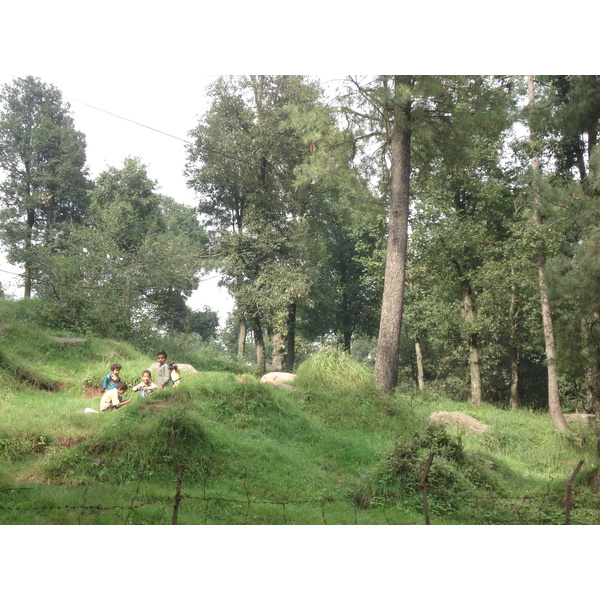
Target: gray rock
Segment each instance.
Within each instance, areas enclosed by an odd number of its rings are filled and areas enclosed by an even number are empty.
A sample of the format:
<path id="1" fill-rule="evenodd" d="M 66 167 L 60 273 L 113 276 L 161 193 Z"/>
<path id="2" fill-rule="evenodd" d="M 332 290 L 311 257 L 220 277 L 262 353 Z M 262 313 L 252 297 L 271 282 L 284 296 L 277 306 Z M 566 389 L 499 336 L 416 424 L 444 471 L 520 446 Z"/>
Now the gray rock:
<path id="1" fill-rule="evenodd" d="M 429 418 L 431 421 L 445 425 L 454 425 L 466 431 L 477 434 L 486 432 L 489 428 L 489 426 L 466 414 L 459 412 L 452 412 L 440 411 L 431 414 Z"/>

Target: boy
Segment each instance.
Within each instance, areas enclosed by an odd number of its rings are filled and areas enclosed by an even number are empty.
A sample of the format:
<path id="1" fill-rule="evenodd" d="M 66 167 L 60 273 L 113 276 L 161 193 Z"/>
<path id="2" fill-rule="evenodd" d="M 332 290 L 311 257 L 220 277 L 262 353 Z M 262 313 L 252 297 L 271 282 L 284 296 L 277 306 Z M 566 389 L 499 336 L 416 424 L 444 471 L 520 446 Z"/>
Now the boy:
<path id="1" fill-rule="evenodd" d="M 168 363 L 170 374 L 170 379 L 172 387 L 176 387 L 180 384 L 181 377 L 180 373 L 178 369 L 178 365 L 172 362 Z"/>
<path id="2" fill-rule="evenodd" d="M 102 397 L 100 403 L 100 412 L 103 412 L 114 409 L 118 409 L 124 405 L 130 403 L 130 400 L 123 400 L 122 395 L 127 389 L 127 385 L 124 381 L 119 381 L 114 388 L 105 392 Z"/>
<path id="3" fill-rule="evenodd" d="M 158 388 L 163 389 L 166 387 L 170 387 L 171 383 L 170 374 L 169 368 L 167 362 L 167 353 L 164 351 L 159 351 L 157 354 L 157 359 L 159 366 L 157 377 Z"/>
<path id="4" fill-rule="evenodd" d="M 122 366 L 118 363 L 111 364 L 111 372 L 105 378 L 103 382 L 102 389 L 102 395 L 107 391 L 115 388 L 117 383 L 121 381 L 119 375 Z"/>
<path id="5" fill-rule="evenodd" d="M 154 390 L 158 389 L 158 387 L 151 379 L 151 372 L 148 370 L 144 370 L 141 375 L 142 381 L 137 385 L 132 388 L 132 391 L 139 391 L 139 397 L 142 398 L 150 394 Z"/>

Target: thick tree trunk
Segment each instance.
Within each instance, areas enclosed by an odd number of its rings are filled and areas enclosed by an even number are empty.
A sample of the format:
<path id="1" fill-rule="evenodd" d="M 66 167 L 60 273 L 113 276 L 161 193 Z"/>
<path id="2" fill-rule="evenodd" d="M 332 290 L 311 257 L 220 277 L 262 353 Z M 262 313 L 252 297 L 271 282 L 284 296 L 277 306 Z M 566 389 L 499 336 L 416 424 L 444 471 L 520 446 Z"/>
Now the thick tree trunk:
<path id="1" fill-rule="evenodd" d="M 295 343 L 296 321 L 296 312 L 297 306 L 295 302 L 289 305 L 287 324 L 288 332 L 286 341 L 287 349 L 285 360 L 286 371 L 292 374 L 295 361 Z"/>
<path id="2" fill-rule="evenodd" d="M 384 286 L 374 376 L 376 384 L 385 391 L 389 391 L 397 385 L 400 336 L 402 319 L 408 227 L 410 178 L 410 160 L 411 138 L 410 120 L 411 116 L 411 101 L 400 98 L 400 87 L 404 84 L 410 84 L 410 77 L 396 76 L 395 81 L 396 97 L 393 127 L 391 137 L 391 195 L 387 252 Z"/>
<path id="3" fill-rule="evenodd" d="M 415 335 L 414 339 L 415 345 L 416 358 L 417 368 L 417 375 L 418 387 L 420 391 L 425 391 L 425 383 L 423 362 L 423 358 L 421 345 L 419 336 Z"/>
<path id="4" fill-rule="evenodd" d="M 569 427 L 564 417 L 560 403 L 560 397 L 556 365 L 556 352 L 552 316 L 546 274 L 546 261 L 544 245 L 541 241 L 538 251 L 538 276 L 540 292 L 541 307 L 547 363 L 548 383 L 548 399 L 549 411 L 555 431 L 568 431 Z M 534 207 L 534 221 L 537 228 L 541 228 L 542 220 L 540 211 L 541 193 L 539 186 L 540 165 L 538 152 L 534 152 L 532 159 Z M 535 98 L 534 89 L 534 76 L 528 76 L 528 92 L 529 106 L 533 107 Z M 530 135 L 533 142 L 537 139 L 530 125 Z"/>
<path id="5" fill-rule="evenodd" d="M 276 371 L 283 371 L 285 360 L 286 347 L 285 338 L 282 332 L 277 330 L 269 331 L 269 336 L 271 340 L 273 348 L 272 351 L 272 359 L 271 361 L 272 369 Z"/>
<path id="6" fill-rule="evenodd" d="M 238 337 L 237 352 L 237 356 L 240 361 L 244 361 L 247 331 L 246 322 L 244 315 L 238 316 Z"/>
<path id="7" fill-rule="evenodd" d="M 256 354 L 256 369 L 259 376 L 266 374 L 266 364 L 265 347 L 262 326 L 258 317 L 254 317 L 252 322 L 253 326 L 255 344 Z"/>
<path id="8" fill-rule="evenodd" d="M 463 284 L 463 313 L 465 321 L 469 327 L 468 342 L 468 359 L 470 384 L 468 398 L 470 403 L 474 405 L 480 405 L 482 402 L 482 388 L 480 368 L 480 354 L 478 346 L 478 339 L 479 333 L 476 329 L 475 324 L 475 305 L 472 296 L 472 291 L 469 282 L 465 281 Z"/>

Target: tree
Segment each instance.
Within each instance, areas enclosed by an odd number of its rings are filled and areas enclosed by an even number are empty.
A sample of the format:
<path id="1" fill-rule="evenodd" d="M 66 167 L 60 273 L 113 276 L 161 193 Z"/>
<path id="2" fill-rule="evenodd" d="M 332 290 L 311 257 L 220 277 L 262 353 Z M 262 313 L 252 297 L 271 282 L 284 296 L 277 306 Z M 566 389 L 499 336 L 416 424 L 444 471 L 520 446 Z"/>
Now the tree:
<path id="1" fill-rule="evenodd" d="M 404 299 L 406 256 L 410 191 L 415 174 L 423 181 L 429 173 L 444 170 L 454 185 L 454 189 L 444 189 L 459 210 L 470 192 L 464 189 L 465 180 L 459 166 L 469 168 L 469 145 L 478 134 L 477 128 L 487 121 L 487 130 L 501 130 L 507 125 L 506 114 L 500 101 L 504 93 L 502 85 L 491 78 L 475 77 L 395 77 L 379 77 L 371 84 L 353 80 L 358 96 L 358 109 L 349 109 L 349 114 L 360 126 L 356 131 L 356 140 L 380 139 L 380 176 L 382 181 L 389 179 L 390 201 L 387 251 L 384 288 L 375 372 L 376 382 L 387 391 L 397 384 L 400 336 Z M 473 302 L 473 292 L 468 279 L 462 279 L 463 320 L 472 323 L 476 308 Z M 472 364 L 477 365 L 476 332 L 472 327 L 471 338 Z M 447 188 L 445 180 L 441 176 L 436 182 Z M 467 180 L 474 183 L 478 177 L 474 173 Z M 389 151 L 389 168 L 386 160 Z M 442 210 L 441 219 L 447 215 Z M 477 375 L 473 369 L 472 380 Z"/>
<path id="2" fill-rule="evenodd" d="M 224 256 L 221 267 L 225 280 L 235 300 L 241 331 L 245 331 L 246 319 L 251 323 L 257 352 L 257 370 L 264 373 L 266 366 L 264 332 L 269 332 L 275 347 L 274 359 L 283 360 L 289 319 L 299 299 L 307 296 L 308 286 L 300 264 L 295 243 L 302 215 L 306 209 L 303 196 L 294 188 L 295 170 L 309 150 L 302 144 L 298 135 L 287 119 L 286 109 L 290 104 L 315 103 L 319 91 L 299 77 L 287 76 L 220 77 L 208 90 L 213 102 L 208 112 L 191 134 L 197 141 L 189 152 L 186 170 L 189 185 L 199 193 L 199 209 L 208 227 L 213 229 L 213 251 Z"/>
<path id="3" fill-rule="evenodd" d="M 548 406 L 554 428 L 558 431 L 568 431 L 568 425 L 562 412 L 557 372 L 554 331 L 546 272 L 546 253 L 543 239 L 541 235 L 538 244 L 538 258 L 537 258 L 541 307 L 545 342 L 548 377 Z M 541 175 L 539 152 L 536 146 L 538 141 L 534 120 L 530 119 L 529 125 L 532 148 L 531 164 L 532 168 L 532 189 L 534 208 L 534 223 L 539 230 L 542 224 L 540 179 Z M 534 77 L 530 75 L 528 79 L 528 92 L 529 108 L 533 110 L 535 103 L 535 96 Z"/>
<path id="4" fill-rule="evenodd" d="M 54 241 L 62 224 L 80 223 L 86 214 L 87 205 L 85 157 L 85 138 L 75 128 L 69 112 L 69 105 L 63 102 L 61 92 L 56 88 L 30 76 L 5 85 L 0 94 L 0 167 L 6 176 L 0 187 L 0 198 L 4 208 L 1 213 L 3 238 L 11 262 L 24 265 L 24 296 L 31 297 L 32 281 L 39 271 L 36 259 L 37 248 Z"/>
<path id="5" fill-rule="evenodd" d="M 184 301 L 197 286 L 196 274 L 201 268 L 206 245 L 206 235 L 197 220 L 193 209 L 177 204 L 172 200 L 155 192 L 156 183 L 148 178 L 146 168 L 139 159 L 127 158 L 121 169 L 112 167 L 99 175 L 90 196 L 89 218 L 84 223 L 71 226 L 67 243 L 62 246 L 60 252 L 55 252 L 53 246 L 47 246 L 39 256 L 45 269 L 39 284 L 39 294 L 43 301 L 48 320 L 56 326 L 115 337 L 132 335 L 143 336 L 148 332 L 182 329 L 190 315 Z"/>

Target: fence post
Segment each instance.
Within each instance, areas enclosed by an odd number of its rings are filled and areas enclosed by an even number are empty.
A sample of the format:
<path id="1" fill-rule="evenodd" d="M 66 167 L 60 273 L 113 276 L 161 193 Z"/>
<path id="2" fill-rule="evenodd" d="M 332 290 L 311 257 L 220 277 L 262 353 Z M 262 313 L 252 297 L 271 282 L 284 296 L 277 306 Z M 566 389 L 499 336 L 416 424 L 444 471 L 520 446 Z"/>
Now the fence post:
<path id="1" fill-rule="evenodd" d="M 181 495 L 182 479 L 185 466 L 186 465 L 180 464 L 179 467 L 177 483 L 176 494 L 175 494 L 173 511 L 172 520 L 172 525 L 176 525 L 177 523 L 179 504 L 181 499 Z"/>
<path id="2" fill-rule="evenodd" d="M 428 505 L 427 489 L 426 484 L 427 479 L 428 475 L 433 459 L 434 453 L 432 452 L 429 456 L 425 469 L 424 473 L 422 477 L 420 486 L 422 489 L 423 500 L 423 504 L 425 519 L 425 524 L 428 525 L 430 524 L 430 519 Z"/>
<path id="3" fill-rule="evenodd" d="M 566 517 L 565 524 L 570 526 L 570 514 L 572 506 L 572 487 L 575 479 L 585 460 L 580 460 L 567 484 L 566 507 Z"/>

